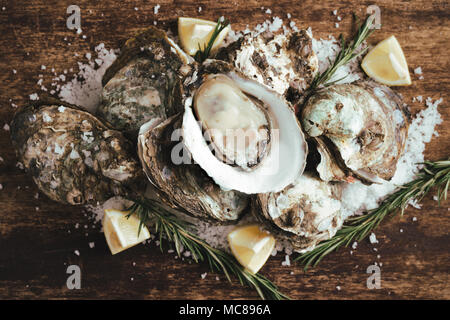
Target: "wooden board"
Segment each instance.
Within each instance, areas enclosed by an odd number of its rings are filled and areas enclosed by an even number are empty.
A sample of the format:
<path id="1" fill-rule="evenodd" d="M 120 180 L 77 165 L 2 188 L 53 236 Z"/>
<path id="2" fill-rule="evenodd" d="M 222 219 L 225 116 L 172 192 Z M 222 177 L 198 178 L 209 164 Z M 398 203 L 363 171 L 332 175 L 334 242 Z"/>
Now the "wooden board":
<path id="1" fill-rule="evenodd" d="M 208 273 L 204 280 L 201 276 L 209 267 L 177 261 L 172 254 L 164 254 L 154 245 L 136 247 L 113 257 L 108 251 L 103 234 L 91 226 L 88 216 L 81 208 L 63 206 L 48 200 L 42 195 L 35 200 L 37 189 L 27 175 L 15 165 L 17 161 L 10 143 L 8 132 L 0 129 L 0 155 L 4 160 L 0 165 L 0 183 L 4 186 L 0 193 L 0 298 L 97 298 L 196 299 L 257 298 L 255 292 L 236 283 L 230 284 L 223 277 Z M 311 26 L 316 37 L 338 36 L 340 32 L 348 33 L 351 28 L 351 13 L 355 12 L 361 16 L 374 1 L 300 1 L 279 0 L 275 1 L 171 1 L 167 0 L 149 1 L 106 1 L 78 0 L 84 39 L 66 27 L 66 8 L 73 2 L 64 0 L 11 0 L 0 2 L 6 8 L 0 11 L 0 128 L 11 120 L 14 110 L 10 104 L 23 105 L 31 94 L 39 91 L 36 83 L 42 73 L 45 86 L 50 87 L 53 67 L 58 74 L 73 68 L 67 75 L 69 79 L 78 72 L 77 61 L 86 61 L 83 56 L 101 42 L 108 48 L 118 48 L 131 34 L 155 21 L 164 28 L 174 28 L 177 15 L 196 16 L 214 20 L 221 16 L 229 17 L 235 29 L 243 29 L 247 24 L 252 27 L 270 17 L 266 9 L 286 20 L 289 12 L 299 28 Z M 448 201 L 439 206 L 429 195 L 423 202 L 422 211 L 410 207 L 404 216 L 383 224 L 376 233 L 379 243 L 375 245 L 363 240 L 352 253 L 348 247 L 328 256 L 319 266 L 305 273 L 300 266 L 282 267 L 283 255 L 272 258 L 261 271 L 278 285 L 282 291 L 297 299 L 377 299 L 450 298 L 449 258 L 450 228 Z M 404 49 L 412 74 L 413 86 L 398 89 L 415 113 L 424 108 L 424 103 L 410 103 L 413 96 L 444 98 L 440 111 L 444 121 L 438 128 L 439 135 L 427 145 L 426 158 L 432 160 L 448 158 L 450 149 L 449 68 L 449 2 L 445 0 L 430 0 L 402 1 L 384 0 L 376 2 L 381 10 L 382 30 L 376 32 L 370 40 L 373 44 L 394 33 Z M 66 267 L 72 264 L 80 265 L 82 272 L 82 289 L 69 291 L 66 286 Z M 366 268 L 375 262 L 381 265 L 381 290 L 368 290 Z M 418 66 L 422 67 L 424 80 L 420 80 L 412 71 Z M 342 19 L 336 29 L 337 17 L 331 15 L 334 9 Z M 159 14 L 154 15 L 154 7 L 159 2 Z M 95 247 L 90 249 L 88 242 L 95 242 Z M 81 256 L 73 254 L 78 249 Z M 41 65 L 48 67 L 41 71 Z"/>

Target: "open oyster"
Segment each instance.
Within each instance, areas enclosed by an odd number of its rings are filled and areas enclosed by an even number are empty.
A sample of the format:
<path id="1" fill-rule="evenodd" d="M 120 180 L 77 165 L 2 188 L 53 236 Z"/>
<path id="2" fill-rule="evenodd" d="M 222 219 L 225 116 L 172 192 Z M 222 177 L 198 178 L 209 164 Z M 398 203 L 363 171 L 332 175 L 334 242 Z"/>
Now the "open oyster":
<path id="1" fill-rule="evenodd" d="M 196 162 L 221 188 L 235 190 L 250 194 L 264 192 L 279 191 L 295 180 L 303 172 L 306 162 L 307 147 L 302 130 L 289 103 L 278 94 L 257 82 L 247 78 L 228 63 L 216 60 L 208 60 L 199 68 L 197 79 L 189 85 L 182 127 L 184 144 Z"/>
<path id="2" fill-rule="evenodd" d="M 151 27 L 125 43 L 118 58 L 107 70 L 102 80 L 103 84 L 102 103 L 97 111 L 97 115 L 112 125 L 114 129 L 131 133 L 133 136 L 137 134 L 139 127 L 144 123 L 152 119 L 159 118 L 164 119 L 179 112 L 182 105 L 182 78 L 190 72 L 191 68 L 188 64 L 192 62 L 192 58 L 186 55 L 172 40 L 168 38 L 165 32 L 153 27 Z"/>
<path id="3" fill-rule="evenodd" d="M 275 235 L 280 238 L 289 241 L 297 251 L 304 252 L 310 250 L 315 247 L 317 243 L 329 239 L 334 236 L 337 230 L 341 228 L 344 219 L 341 211 L 340 194 L 340 189 L 339 185 L 327 183 L 317 178 L 309 173 L 305 173 L 292 184 L 280 192 L 260 194 L 254 197 L 252 201 L 252 213 L 259 220 Z"/>
<path id="4" fill-rule="evenodd" d="M 134 159 L 131 145 L 120 132 L 108 128 L 96 118 L 90 114 L 77 108 L 58 101 L 52 101 L 52 103 L 26 107 L 16 114 L 11 125 L 11 137 L 19 158 L 41 191 L 54 201 L 76 205 L 105 200 L 111 196 L 124 193 L 124 185 L 131 182 L 142 174 L 138 161 Z"/>
<path id="5" fill-rule="evenodd" d="M 285 95 L 292 102 L 296 101 L 304 90 L 308 87 L 318 70 L 318 59 L 312 48 L 312 38 L 305 29 L 287 34 L 275 34 L 267 31 L 255 37 L 248 35 L 241 38 L 234 43 L 220 51 L 217 56 L 218 59 L 229 61 L 246 76 L 259 82 L 265 84 L 280 94 Z"/>
<path id="6" fill-rule="evenodd" d="M 248 196 L 239 192 L 222 190 L 199 166 L 188 162 L 184 163 L 182 157 L 187 154 L 179 135 L 182 118 L 182 113 L 171 117 L 160 123 L 156 121 L 151 121 L 141 127 L 138 141 L 139 155 L 146 174 L 155 187 L 163 193 L 159 196 L 173 207 L 181 208 L 190 215 L 202 218 L 211 218 L 221 221 L 230 221 L 238 219 L 247 207 L 249 202 Z"/>
<path id="7" fill-rule="evenodd" d="M 395 173 L 397 162 L 404 150 L 409 123 L 409 114 L 402 102 L 400 97 L 387 87 L 365 82 L 355 84 L 344 84 L 331 86 L 317 93 L 309 99 L 301 113 L 302 124 L 304 129 L 314 142 L 320 155 L 320 162 L 316 168 L 321 178 L 326 181 L 351 181 L 355 178 L 366 184 L 378 182 L 391 179 Z"/>

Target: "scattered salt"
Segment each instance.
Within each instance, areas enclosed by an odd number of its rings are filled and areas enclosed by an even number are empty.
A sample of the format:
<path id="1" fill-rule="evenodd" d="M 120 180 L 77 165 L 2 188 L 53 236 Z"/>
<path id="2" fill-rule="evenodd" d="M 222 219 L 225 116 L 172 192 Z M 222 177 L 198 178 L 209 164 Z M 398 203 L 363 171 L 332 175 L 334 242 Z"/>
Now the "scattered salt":
<path id="1" fill-rule="evenodd" d="M 285 255 L 285 259 L 282 263 L 282 266 L 289 266 L 291 265 L 289 255 Z"/>
<path id="2" fill-rule="evenodd" d="M 422 74 L 422 70 L 421 67 L 418 67 L 414 69 L 414 73 L 418 75 L 421 75 Z"/>
<path id="3" fill-rule="evenodd" d="M 89 246 L 91 249 L 95 247 L 95 242 L 89 242 Z"/>
<path id="4" fill-rule="evenodd" d="M 161 6 L 158 4 L 154 7 L 154 13 L 155 15 L 158 14 L 159 10 Z"/>
<path id="5" fill-rule="evenodd" d="M 206 271 L 205 273 L 201 274 L 201 278 L 204 279 L 205 279 L 207 275 Z"/>
<path id="6" fill-rule="evenodd" d="M 39 97 L 37 93 L 32 93 L 34 94 L 29 95 L 30 100 L 37 101 L 35 100 L 39 100 Z"/>
<path id="7" fill-rule="evenodd" d="M 3 130 L 8 131 L 10 130 L 10 126 L 7 124 L 6 123 L 3 127 Z"/>
<path id="8" fill-rule="evenodd" d="M 264 12 L 267 14 L 271 14 L 272 13 L 271 9 L 268 9 Z"/>
<path id="9" fill-rule="evenodd" d="M 370 235 L 369 239 L 372 244 L 378 243 L 378 241 L 375 234 L 372 232 Z"/>
<path id="10" fill-rule="evenodd" d="M 80 256 L 80 254 L 79 250 L 75 250 L 74 253 L 75 255 Z"/>

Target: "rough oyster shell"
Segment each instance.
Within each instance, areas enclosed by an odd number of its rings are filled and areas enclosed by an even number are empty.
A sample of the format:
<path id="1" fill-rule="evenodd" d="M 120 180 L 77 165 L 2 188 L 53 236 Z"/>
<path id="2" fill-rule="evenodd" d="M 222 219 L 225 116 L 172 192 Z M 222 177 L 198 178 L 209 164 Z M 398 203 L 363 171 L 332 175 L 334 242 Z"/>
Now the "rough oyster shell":
<path id="1" fill-rule="evenodd" d="M 217 59 L 225 60 L 230 62 L 248 77 L 266 85 L 280 94 L 285 95 L 290 102 L 296 102 L 312 81 L 318 70 L 318 59 L 312 48 L 312 38 L 305 29 L 287 34 L 274 34 L 270 32 L 265 32 L 255 37 L 248 35 L 241 38 L 227 47 L 222 49 L 217 55 Z"/>
<path id="2" fill-rule="evenodd" d="M 306 132 L 314 141 L 321 156 L 321 162 L 316 166 L 322 180 L 329 181 L 351 181 L 356 178 L 367 184 L 391 179 L 395 173 L 397 162 L 404 150 L 409 123 L 409 114 L 402 102 L 400 97 L 387 87 L 365 82 L 354 84 L 344 84 L 331 86 L 317 93 L 309 99 L 301 113 L 302 125 Z"/>
<path id="3" fill-rule="evenodd" d="M 300 125 L 290 104 L 281 96 L 260 83 L 247 78 L 230 64 L 226 62 L 211 59 L 204 62 L 198 71 L 196 80 L 191 82 L 188 87 L 182 126 L 184 143 L 195 161 L 221 187 L 228 190 L 235 190 L 249 194 L 265 192 L 279 191 L 295 180 L 303 172 L 306 163 L 307 145 Z M 263 158 L 258 160 L 258 164 L 249 168 L 245 168 L 222 161 L 215 155 L 203 130 L 204 124 L 198 121 L 194 114 L 193 102 L 196 91 L 210 75 L 224 75 L 231 79 L 242 92 L 250 98 L 258 99 L 265 108 L 269 118 L 270 140 Z"/>
<path id="4" fill-rule="evenodd" d="M 138 141 L 139 154 L 143 168 L 152 184 L 161 192 L 159 196 L 173 207 L 181 208 L 190 215 L 201 218 L 211 218 L 221 221 L 230 221 L 237 220 L 248 206 L 249 201 L 248 196 L 239 192 L 222 190 L 198 165 L 174 161 L 174 157 L 188 155 L 179 136 L 173 136 L 181 126 L 182 114 L 171 117 L 160 123 L 156 121 L 150 121 L 141 128 Z"/>
<path id="5" fill-rule="evenodd" d="M 41 191 L 53 200 L 67 204 L 76 205 L 105 200 L 114 195 L 125 193 L 124 185 L 132 182 L 142 174 L 138 161 L 134 159 L 131 145 L 120 132 L 108 128 L 91 114 L 64 103 L 54 100 L 49 104 L 42 102 L 38 105 L 26 107 L 16 114 L 11 125 L 11 137 L 19 159 L 32 176 L 34 181 Z"/>
<path id="6" fill-rule="evenodd" d="M 339 185 L 327 183 L 321 180 L 309 173 L 305 173 L 292 184 L 280 192 L 260 194 L 252 198 L 252 212 L 254 216 L 266 226 L 266 228 L 279 238 L 289 241 L 295 250 L 302 252 L 308 251 L 315 247 L 319 242 L 329 239 L 334 236 L 337 230 L 341 228 L 344 219 L 341 211 L 340 194 L 340 189 Z"/>
<path id="7" fill-rule="evenodd" d="M 139 127 L 151 119 L 159 118 L 164 119 L 179 112 L 182 105 L 182 78 L 192 70 L 188 64 L 192 62 L 192 58 L 186 55 L 172 40 L 168 38 L 165 32 L 153 27 L 151 27 L 125 43 L 118 58 L 107 70 L 102 80 L 103 85 L 102 102 L 97 112 L 98 116 L 111 124 L 114 129 L 131 133 L 133 136 L 137 134 Z"/>

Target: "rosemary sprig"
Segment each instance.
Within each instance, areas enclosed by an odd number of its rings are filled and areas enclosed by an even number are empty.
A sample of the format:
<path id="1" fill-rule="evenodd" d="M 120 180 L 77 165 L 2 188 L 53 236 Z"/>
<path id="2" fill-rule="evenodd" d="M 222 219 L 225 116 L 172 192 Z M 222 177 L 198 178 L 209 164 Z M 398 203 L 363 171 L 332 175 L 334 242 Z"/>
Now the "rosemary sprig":
<path id="1" fill-rule="evenodd" d="M 345 78 L 346 77 L 330 82 L 329 81 L 340 67 L 346 64 L 357 57 L 363 54 L 369 48 L 366 48 L 358 52 L 356 52 L 360 46 L 372 33 L 375 29 L 372 28 L 375 17 L 374 15 L 369 15 L 365 20 L 363 24 L 358 27 L 357 32 L 353 39 L 350 43 L 344 40 L 342 33 L 340 36 L 341 50 L 338 54 L 335 59 L 325 71 L 321 73 L 316 75 L 311 84 L 308 90 L 311 95 L 320 85 L 329 86 Z"/>
<path id="2" fill-rule="evenodd" d="M 194 58 L 197 62 L 201 63 L 205 61 L 210 55 L 211 50 L 214 43 L 219 34 L 229 25 L 229 21 L 227 19 L 223 19 L 219 18 L 213 33 L 210 39 L 207 44 L 204 45 L 203 50 L 200 45 L 199 43 L 199 50 L 195 53 Z"/>
<path id="3" fill-rule="evenodd" d="M 231 275 L 236 276 L 241 284 L 255 288 L 259 295 L 263 299 L 271 299 L 275 300 L 290 299 L 285 295 L 277 290 L 279 289 L 269 280 L 265 277 L 259 274 L 252 274 L 240 265 L 232 255 L 222 250 L 214 248 L 190 231 L 191 224 L 179 218 L 161 206 L 157 201 L 148 199 L 142 200 L 133 200 L 134 203 L 127 209 L 129 216 L 133 214 L 137 215 L 141 222 L 139 229 L 145 224 L 152 225 L 159 237 L 161 251 L 164 237 L 174 244 L 177 253 L 181 258 L 182 248 L 189 250 L 195 262 L 208 261 L 211 270 L 216 271 L 223 272 L 231 283 Z"/>
<path id="4" fill-rule="evenodd" d="M 398 190 L 386 198 L 379 207 L 370 211 L 365 215 L 353 217 L 347 220 L 342 229 L 338 230 L 334 237 L 319 244 L 311 251 L 298 256 L 293 260 L 300 261 L 304 266 L 305 271 L 311 266 L 315 266 L 328 254 L 343 246 L 347 246 L 353 241 L 360 241 L 366 237 L 372 231 L 378 227 L 381 222 L 387 217 L 392 218 L 399 212 L 403 215 L 405 209 L 411 200 L 419 201 L 429 192 L 431 188 L 436 187 L 439 201 L 443 198 L 447 200 L 447 195 L 450 183 L 450 160 L 446 160 L 433 162 L 427 161 L 423 163 L 423 167 L 418 174 L 416 179 L 398 188 Z"/>

